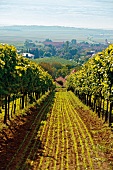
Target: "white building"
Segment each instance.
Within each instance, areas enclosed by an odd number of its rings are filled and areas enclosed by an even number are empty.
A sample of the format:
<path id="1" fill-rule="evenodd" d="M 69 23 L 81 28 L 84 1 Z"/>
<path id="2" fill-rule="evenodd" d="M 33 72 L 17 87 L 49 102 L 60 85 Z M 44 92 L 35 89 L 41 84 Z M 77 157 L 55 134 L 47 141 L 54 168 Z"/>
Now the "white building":
<path id="1" fill-rule="evenodd" d="M 30 53 L 22 53 L 22 56 L 30 59 L 34 59 L 34 55 Z"/>

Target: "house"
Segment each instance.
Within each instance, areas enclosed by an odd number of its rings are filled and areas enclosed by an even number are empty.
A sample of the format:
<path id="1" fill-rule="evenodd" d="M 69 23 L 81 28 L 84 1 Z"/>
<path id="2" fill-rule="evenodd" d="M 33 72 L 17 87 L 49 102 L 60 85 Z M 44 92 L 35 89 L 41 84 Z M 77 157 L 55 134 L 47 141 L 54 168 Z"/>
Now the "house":
<path id="1" fill-rule="evenodd" d="M 66 80 L 66 79 L 60 76 L 61 77 L 56 78 L 55 81 L 56 83 L 63 87 L 65 86 Z"/>
<path id="2" fill-rule="evenodd" d="M 22 53 L 22 56 L 30 59 L 34 59 L 34 55 L 30 53 Z"/>
<path id="3" fill-rule="evenodd" d="M 61 48 L 64 44 L 64 42 L 54 42 L 50 41 L 52 42 L 44 41 L 43 44 L 46 45 L 51 45 L 56 47 L 57 48 Z"/>
<path id="4" fill-rule="evenodd" d="M 88 50 L 87 55 L 89 55 L 91 56 L 95 54 L 95 51 L 89 51 Z"/>

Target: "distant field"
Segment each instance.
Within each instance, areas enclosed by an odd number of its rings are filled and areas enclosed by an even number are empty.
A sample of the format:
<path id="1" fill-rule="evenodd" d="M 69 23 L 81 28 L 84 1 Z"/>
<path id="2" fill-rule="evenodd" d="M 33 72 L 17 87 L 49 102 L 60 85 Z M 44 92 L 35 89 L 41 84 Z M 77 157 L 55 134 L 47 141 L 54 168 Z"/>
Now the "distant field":
<path id="1" fill-rule="evenodd" d="M 104 43 L 106 38 L 109 42 L 113 43 L 113 30 L 109 30 L 93 29 L 75 28 L 71 27 L 49 26 L 4 26 L 0 26 L 0 42 L 2 43 L 21 44 L 27 39 L 30 39 L 34 41 L 36 40 L 39 41 L 43 41 L 47 38 L 48 38 L 54 41 L 69 41 L 73 39 L 76 39 L 79 43 L 79 41 L 83 41 L 99 43 Z"/>
<path id="2" fill-rule="evenodd" d="M 35 62 L 38 63 L 44 62 L 48 63 L 52 64 L 50 63 L 56 62 L 60 63 L 64 65 L 71 65 L 76 66 L 76 62 L 67 60 L 59 57 L 51 57 L 49 58 L 43 58 L 35 59 Z"/>

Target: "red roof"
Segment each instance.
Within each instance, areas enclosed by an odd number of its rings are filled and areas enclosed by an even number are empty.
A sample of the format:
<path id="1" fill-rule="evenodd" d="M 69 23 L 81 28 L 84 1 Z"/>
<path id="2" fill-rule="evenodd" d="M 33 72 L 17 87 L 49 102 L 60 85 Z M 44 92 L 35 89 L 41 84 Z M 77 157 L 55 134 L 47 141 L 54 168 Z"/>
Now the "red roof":
<path id="1" fill-rule="evenodd" d="M 56 81 L 62 81 L 64 84 L 66 82 L 65 78 L 61 77 L 56 78 Z"/>
<path id="2" fill-rule="evenodd" d="M 42 43 L 45 45 L 52 45 L 56 47 L 60 47 L 65 43 L 63 42 L 46 42 L 46 41 Z"/>

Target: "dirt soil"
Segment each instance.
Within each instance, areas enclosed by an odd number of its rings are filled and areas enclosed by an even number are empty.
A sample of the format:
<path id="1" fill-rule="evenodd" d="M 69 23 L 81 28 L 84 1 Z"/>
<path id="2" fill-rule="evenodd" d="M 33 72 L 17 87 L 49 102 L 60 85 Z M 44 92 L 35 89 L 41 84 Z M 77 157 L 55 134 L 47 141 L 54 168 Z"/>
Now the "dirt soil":
<path id="1" fill-rule="evenodd" d="M 91 111 L 84 108 L 84 106 L 78 105 L 78 102 L 72 93 L 68 92 L 57 92 L 55 96 L 54 104 L 52 106 L 52 99 L 50 98 L 43 103 L 40 108 L 35 107 L 29 109 L 25 116 L 16 117 L 16 119 L 12 121 L 8 122 L 9 126 L 1 131 L 0 136 L 0 170 L 53 170 L 51 169 L 58 170 L 113 170 L 113 134 L 111 130 L 108 125 L 103 123 L 102 119 L 99 119 L 96 114 L 92 113 Z"/>

